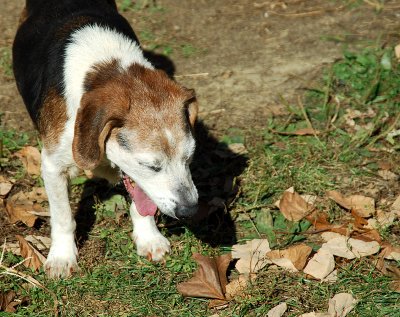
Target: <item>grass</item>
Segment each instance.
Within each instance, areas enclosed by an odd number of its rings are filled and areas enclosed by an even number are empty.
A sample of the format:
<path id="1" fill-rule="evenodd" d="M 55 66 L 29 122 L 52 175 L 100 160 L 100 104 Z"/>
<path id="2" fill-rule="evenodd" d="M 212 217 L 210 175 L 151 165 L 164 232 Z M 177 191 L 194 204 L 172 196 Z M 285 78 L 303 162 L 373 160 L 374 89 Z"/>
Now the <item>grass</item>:
<path id="1" fill-rule="evenodd" d="M 8 78 L 12 78 L 13 74 L 11 59 L 11 48 L 9 47 L 1 47 L 0 50 L 0 71 L 4 76 Z"/>
<path id="2" fill-rule="evenodd" d="M 393 163 L 393 172 L 400 174 L 398 162 L 399 137 L 388 138 L 389 131 L 399 127 L 400 68 L 390 49 L 370 48 L 360 52 L 348 52 L 324 73 L 321 86 L 309 89 L 298 104 L 287 104 L 289 115 L 270 119 L 263 129 L 245 131 L 229 129 L 220 140 L 218 150 L 234 143 L 244 143 L 249 151 L 247 166 L 237 182 L 240 186 L 236 196 L 227 203 L 228 209 L 238 240 L 267 236 L 275 248 L 282 247 L 301 241 L 318 248 L 305 232 L 311 225 L 305 220 L 297 224 L 285 220 L 273 205 L 285 189 L 293 185 L 298 192 L 323 196 L 326 190 L 337 189 L 350 194 L 361 192 L 369 183 L 381 189 L 381 197 L 392 199 L 400 187 L 379 186 L 377 171 L 379 161 Z M 184 298 L 177 293 L 176 284 L 192 276 L 196 266 L 191 257 L 195 251 L 209 256 L 229 251 L 229 244 L 211 245 L 203 242 L 199 234 L 181 225 L 166 225 L 162 230 L 172 243 L 172 252 L 163 264 L 155 264 L 137 256 L 129 234 L 131 230 L 128 217 L 120 225 L 116 222 L 112 204 L 98 203 L 95 211 L 96 221 L 81 252 L 80 264 L 82 271 L 69 279 L 57 281 L 47 280 L 43 272 L 35 273 L 35 278 L 45 285 L 48 290 L 26 287 L 20 279 L 0 275 L 0 289 L 6 291 L 12 289 L 29 298 L 29 305 L 19 307 L 15 316 L 46 316 L 52 314 L 53 300 L 50 291 L 56 295 L 62 316 L 205 316 L 214 314 L 207 307 L 207 301 L 202 299 Z M 265 316 L 270 309 L 284 300 L 290 308 L 285 316 L 297 316 L 302 313 L 327 310 L 329 298 L 340 292 L 350 292 L 360 301 L 348 316 L 377 317 L 399 317 L 400 294 L 389 290 L 390 278 L 383 275 L 374 268 L 374 257 L 350 261 L 338 261 L 339 282 L 331 284 L 315 282 L 303 274 L 295 274 L 271 267 L 263 269 L 244 295 L 233 300 L 227 309 L 218 312 L 218 316 Z M 25 142 L 25 137 L 2 131 L 8 154 Z M 321 133 L 315 136 L 294 136 L 282 135 L 276 132 L 292 132 L 311 125 Z M 326 204 L 322 207 L 329 215 L 331 221 L 340 220 L 344 213 L 335 204 Z M 353 119 L 356 126 L 349 126 L 346 119 L 349 109 L 363 114 L 373 111 L 375 116 L 362 115 Z M 384 231 L 385 238 L 400 243 L 394 229 L 399 226 L 398 222 Z M 204 163 L 202 172 L 211 180 L 219 171 L 213 170 Z M 10 266 L 20 262 L 20 258 L 7 253 L 5 264 Z M 85 177 L 74 181 L 74 192 L 79 192 L 85 184 Z M 26 273 L 34 274 L 25 268 L 17 267 Z"/>

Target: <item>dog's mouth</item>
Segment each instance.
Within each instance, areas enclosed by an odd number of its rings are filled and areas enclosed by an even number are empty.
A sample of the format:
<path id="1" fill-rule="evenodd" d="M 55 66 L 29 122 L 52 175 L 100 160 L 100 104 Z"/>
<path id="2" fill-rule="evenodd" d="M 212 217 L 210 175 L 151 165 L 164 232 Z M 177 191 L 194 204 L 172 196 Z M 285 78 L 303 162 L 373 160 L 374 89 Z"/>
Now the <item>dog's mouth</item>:
<path id="1" fill-rule="evenodd" d="M 123 172 L 123 182 L 125 187 L 131 198 L 134 202 L 136 206 L 137 210 L 141 216 L 154 216 L 157 210 L 157 206 L 146 194 L 137 184 L 132 185 L 132 180 Z"/>

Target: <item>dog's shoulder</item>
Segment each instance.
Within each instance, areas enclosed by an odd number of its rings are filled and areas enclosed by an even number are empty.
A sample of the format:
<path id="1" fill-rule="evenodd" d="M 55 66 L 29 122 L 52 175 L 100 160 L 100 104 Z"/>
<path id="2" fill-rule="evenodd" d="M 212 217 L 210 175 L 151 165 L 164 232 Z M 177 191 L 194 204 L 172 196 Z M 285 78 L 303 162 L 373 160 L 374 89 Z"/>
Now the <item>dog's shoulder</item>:
<path id="1" fill-rule="evenodd" d="M 134 41 L 138 41 L 135 34 L 127 21 L 118 13 L 113 0 L 28 0 L 23 13 L 24 18 L 17 32 L 13 46 L 13 67 L 18 89 L 23 98 L 24 102 L 31 117 L 35 124 L 39 124 L 41 110 L 45 101 L 49 100 L 49 96 L 56 96 L 60 99 L 65 89 L 64 75 L 67 46 L 71 43 L 73 35 L 78 31 L 90 26 L 99 26 L 115 30 Z"/>

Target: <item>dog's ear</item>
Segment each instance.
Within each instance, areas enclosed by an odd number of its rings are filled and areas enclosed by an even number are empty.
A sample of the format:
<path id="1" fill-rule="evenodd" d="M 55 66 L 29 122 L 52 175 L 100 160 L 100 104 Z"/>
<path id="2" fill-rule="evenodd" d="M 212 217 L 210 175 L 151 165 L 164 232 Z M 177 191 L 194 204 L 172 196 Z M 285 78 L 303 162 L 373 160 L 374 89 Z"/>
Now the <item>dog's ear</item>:
<path id="1" fill-rule="evenodd" d="M 107 97 L 101 98 L 102 95 L 95 91 L 83 94 L 80 107 L 78 111 L 75 123 L 73 144 L 72 146 L 73 156 L 76 163 L 80 168 L 88 170 L 94 169 L 100 162 L 103 156 L 104 152 L 105 143 L 110 133 L 113 128 L 122 126 L 124 117 L 127 111 L 122 107 L 115 104 L 107 104 L 111 102 Z"/>
<path id="2" fill-rule="evenodd" d="M 198 114 L 199 107 L 198 104 L 197 98 L 194 89 L 186 89 L 186 94 L 185 107 L 185 111 L 187 111 L 188 117 L 189 122 L 192 128 L 193 129 L 194 129 Z"/>

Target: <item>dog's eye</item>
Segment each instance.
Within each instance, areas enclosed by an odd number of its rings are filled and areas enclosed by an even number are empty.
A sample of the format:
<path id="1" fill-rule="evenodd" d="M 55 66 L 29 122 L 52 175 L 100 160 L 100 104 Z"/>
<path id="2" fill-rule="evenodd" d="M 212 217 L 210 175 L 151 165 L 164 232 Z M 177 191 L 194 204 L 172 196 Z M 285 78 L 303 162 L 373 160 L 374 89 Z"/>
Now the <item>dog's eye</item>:
<path id="1" fill-rule="evenodd" d="M 162 168 L 159 164 L 150 164 L 142 162 L 137 162 L 141 165 L 144 166 L 149 169 L 155 172 L 159 172 L 163 169 Z"/>

